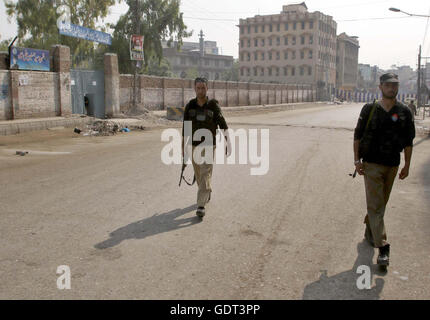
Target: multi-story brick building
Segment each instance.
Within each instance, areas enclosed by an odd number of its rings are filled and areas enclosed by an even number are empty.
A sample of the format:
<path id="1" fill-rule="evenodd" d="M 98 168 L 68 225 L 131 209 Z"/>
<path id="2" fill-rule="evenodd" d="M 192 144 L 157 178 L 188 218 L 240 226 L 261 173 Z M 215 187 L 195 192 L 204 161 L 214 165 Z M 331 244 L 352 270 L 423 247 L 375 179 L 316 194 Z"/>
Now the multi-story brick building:
<path id="1" fill-rule="evenodd" d="M 252 18 L 240 19 L 239 27 L 240 31 L 239 55 L 240 65 L 240 81 L 248 81 L 281 83 L 312 84 L 328 91 L 336 85 L 336 38 L 337 24 L 332 17 L 319 12 L 309 12 L 305 3 L 298 4 L 286 5 L 280 14 L 262 16 L 258 15 Z"/>
<path id="2" fill-rule="evenodd" d="M 219 50 L 215 41 L 204 41 L 204 36 L 202 31 L 200 34 L 200 43 L 185 42 L 179 51 L 178 48 L 177 43 L 173 43 L 173 47 L 168 47 L 167 43 L 163 43 L 163 55 L 169 62 L 174 75 L 181 78 L 186 78 L 190 71 L 194 70 L 198 75 L 206 77 L 209 80 L 222 80 L 224 72 L 229 71 L 233 66 L 234 60 L 233 56 L 219 55 Z"/>
<path id="3" fill-rule="evenodd" d="M 337 38 L 337 53 L 336 62 L 337 68 L 336 87 L 341 90 L 348 91 L 353 91 L 357 88 L 358 84 L 358 76 L 359 68 L 358 64 L 359 50 L 359 42 L 357 37 L 350 37 L 345 33 L 341 33 Z"/>

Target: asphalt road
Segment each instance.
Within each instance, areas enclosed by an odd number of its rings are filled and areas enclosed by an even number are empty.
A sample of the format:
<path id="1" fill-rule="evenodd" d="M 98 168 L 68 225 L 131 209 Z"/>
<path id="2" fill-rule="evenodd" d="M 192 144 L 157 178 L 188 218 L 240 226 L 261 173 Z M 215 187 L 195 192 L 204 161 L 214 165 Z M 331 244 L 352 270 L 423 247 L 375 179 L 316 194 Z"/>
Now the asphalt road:
<path id="1" fill-rule="evenodd" d="M 265 176 L 250 176 L 251 165 L 215 165 L 212 200 L 202 223 L 195 215 L 196 187 L 178 187 L 180 165 L 165 166 L 160 160 L 161 149 L 167 144 L 161 141 L 162 130 L 138 132 L 112 137 L 83 137 L 61 132 L 49 133 L 49 139 L 7 137 L 0 138 L 0 299 L 430 299 L 430 172 L 430 139 L 420 136 L 416 140 L 411 176 L 407 181 L 396 181 L 386 215 L 388 236 L 392 246 L 391 265 L 385 275 L 375 267 L 377 252 L 363 241 L 365 208 L 364 182 L 361 176 L 353 180 L 348 174 L 353 170 L 353 131 L 360 109 L 358 104 L 291 111 L 226 117 L 232 129 L 270 129 L 270 170 Z M 371 267 L 372 289 L 359 291 L 356 284 L 358 277 L 357 268 L 363 265 Z M 71 290 L 57 289 L 57 268 L 62 265 L 70 266 Z M 27 156 L 15 156 L 15 150 L 30 151 Z"/>

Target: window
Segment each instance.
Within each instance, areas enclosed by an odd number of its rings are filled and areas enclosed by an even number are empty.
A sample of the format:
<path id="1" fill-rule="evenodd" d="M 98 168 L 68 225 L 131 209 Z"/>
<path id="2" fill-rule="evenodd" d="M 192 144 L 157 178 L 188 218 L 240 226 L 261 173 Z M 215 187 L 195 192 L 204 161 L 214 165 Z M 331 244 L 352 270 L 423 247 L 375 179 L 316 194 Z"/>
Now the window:
<path id="1" fill-rule="evenodd" d="M 265 75 L 264 68 L 261 68 L 261 76 L 264 76 Z"/>
<path id="2" fill-rule="evenodd" d="M 254 46 L 257 47 L 258 47 L 258 39 L 255 39 L 254 42 Z"/>
<path id="3" fill-rule="evenodd" d="M 272 60 L 272 52 L 269 52 L 269 60 Z"/>
<path id="4" fill-rule="evenodd" d="M 301 22 L 301 29 L 304 30 L 305 28 L 305 22 L 303 22 L 305 21 Z"/>
<path id="5" fill-rule="evenodd" d="M 272 38 L 269 38 L 269 46 L 272 46 Z"/>
<path id="6" fill-rule="evenodd" d="M 265 39 L 261 39 L 262 46 L 264 47 L 265 45 Z"/>
<path id="7" fill-rule="evenodd" d="M 313 59 L 313 52 L 311 49 L 309 52 L 309 59 Z"/>
<path id="8" fill-rule="evenodd" d="M 248 67 L 247 72 L 247 76 L 250 77 L 251 75 L 251 71 Z M 217 77 L 216 80 L 218 80 Z M 218 73 L 217 74 L 218 76 Z"/>
<path id="9" fill-rule="evenodd" d="M 277 24 L 277 30 L 279 33 L 280 29 L 280 24 Z"/>
<path id="10" fill-rule="evenodd" d="M 273 27 L 270 23 L 269 28 L 269 32 L 273 32 Z"/>
<path id="11" fill-rule="evenodd" d="M 309 24 L 309 28 L 312 29 L 314 28 L 314 21 L 310 21 Z"/>
<path id="12" fill-rule="evenodd" d="M 304 67 L 300 67 L 300 75 L 303 76 L 304 74 Z"/>
<path id="13" fill-rule="evenodd" d="M 294 76 L 295 76 L 295 67 L 292 67 L 291 70 L 291 75 Z"/>
<path id="14" fill-rule="evenodd" d="M 241 44 L 242 49 L 244 46 L 244 40 L 241 40 L 240 42 Z"/>
<path id="15" fill-rule="evenodd" d="M 255 26 L 254 28 L 254 32 L 257 33 L 258 33 L 258 26 Z"/>
<path id="16" fill-rule="evenodd" d="M 268 69 L 268 75 L 271 76 L 272 76 L 272 69 L 270 66 Z"/>
<path id="17" fill-rule="evenodd" d="M 289 22 L 285 23 L 285 31 L 288 31 L 289 29 L 289 23 L 287 23 Z"/>
<path id="18" fill-rule="evenodd" d="M 308 75 L 311 76 L 312 74 L 312 67 L 308 67 Z"/>
<path id="19" fill-rule="evenodd" d="M 257 61 L 258 59 L 258 52 L 255 52 L 254 55 L 254 60 Z"/>
<path id="20" fill-rule="evenodd" d="M 293 36 L 292 41 L 292 45 L 295 45 L 296 43 L 296 36 Z"/>
<path id="21" fill-rule="evenodd" d="M 293 22 L 293 30 L 297 30 L 297 22 Z"/>
<path id="22" fill-rule="evenodd" d="M 240 56 L 240 61 L 244 61 L 244 55 L 242 52 Z M 182 58 L 181 59 L 182 61 Z M 182 63 L 181 62 L 181 64 L 182 64 Z"/>
<path id="23" fill-rule="evenodd" d="M 262 59 L 264 62 L 265 58 L 265 53 L 263 51 L 262 55 Z"/>
<path id="24" fill-rule="evenodd" d="M 296 59 L 296 51 L 293 51 L 292 54 L 292 59 Z"/>
<path id="25" fill-rule="evenodd" d="M 244 70 L 242 68 L 240 72 L 242 77 L 243 75 L 244 77 Z"/>
<path id="26" fill-rule="evenodd" d="M 262 28 L 262 33 L 266 32 L 265 31 L 265 25 L 263 25 Z"/>
<path id="27" fill-rule="evenodd" d="M 300 58 L 303 59 L 304 59 L 305 53 L 304 55 L 304 51 L 301 51 L 300 54 Z"/>
<path id="28" fill-rule="evenodd" d="M 281 41 L 279 36 L 278 38 L 277 36 L 277 46 L 280 46 Z"/>
<path id="29" fill-rule="evenodd" d="M 276 59 L 279 60 L 280 60 L 280 52 L 277 52 L 276 55 Z"/>
<path id="30" fill-rule="evenodd" d="M 248 34 L 252 33 L 251 32 L 251 26 L 248 26 L 247 28 L 248 30 Z"/>
<path id="31" fill-rule="evenodd" d="M 247 41 L 248 47 L 249 49 L 251 46 L 251 40 L 249 40 Z"/>
<path id="32" fill-rule="evenodd" d="M 284 69 L 284 76 L 288 76 L 288 68 L 286 67 L 282 68 Z"/>
<path id="33" fill-rule="evenodd" d="M 313 43 L 313 36 L 311 35 L 309 39 L 309 44 L 312 45 Z"/>
<path id="34" fill-rule="evenodd" d="M 284 55 L 284 59 L 287 60 L 288 60 L 288 52 L 285 52 Z"/>
<path id="35" fill-rule="evenodd" d="M 276 76 L 279 77 L 280 75 L 279 69 L 277 66 L 276 71 Z"/>
<path id="36" fill-rule="evenodd" d="M 301 37 L 301 45 L 304 45 L 305 43 L 305 36 L 301 36 L 300 39 Z"/>
<path id="37" fill-rule="evenodd" d="M 247 55 L 247 61 L 250 61 L 251 60 L 251 56 L 249 52 Z M 217 59 L 215 62 L 215 66 L 218 67 L 219 66 L 219 62 Z"/>
<path id="38" fill-rule="evenodd" d="M 242 27 L 244 26 L 240 27 L 240 34 L 244 34 L 244 27 Z"/>
<path id="39" fill-rule="evenodd" d="M 254 71 L 254 76 L 258 76 L 258 70 L 255 66 Z"/>
<path id="40" fill-rule="evenodd" d="M 285 37 L 284 40 L 285 45 L 288 45 L 288 37 Z"/>

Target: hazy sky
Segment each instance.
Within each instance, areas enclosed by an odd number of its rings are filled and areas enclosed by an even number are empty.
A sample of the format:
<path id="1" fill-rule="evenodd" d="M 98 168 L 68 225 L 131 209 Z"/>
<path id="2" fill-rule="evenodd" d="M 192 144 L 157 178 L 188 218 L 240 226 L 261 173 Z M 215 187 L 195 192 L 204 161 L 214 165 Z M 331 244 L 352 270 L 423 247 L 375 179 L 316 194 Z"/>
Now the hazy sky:
<path id="1" fill-rule="evenodd" d="M 389 7 L 396 7 L 404 11 L 415 14 L 430 15 L 430 0 L 424 0 L 327 0 L 308 0 L 306 3 L 310 12 L 319 11 L 332 16 L 338 23 L 338 34 L 345 32 L 349 35 L 359 36 L 360 48 L 359 62 L 378 66 L 385 69 L 394 64 L 399 65 L 409 65 L 416 69 L 419 44 L 423 46 L 423 56 L 430 57 L 430 24 L 428 18 L 408 17 L 401 13 L 395 13 L 388 10 Z M 194 31 L 194 35 L 185 41 L 198 41 L 198 33 L 202 28 L 208 40 L 216 41 L 224 54 L 238 57 L 238 42 L 239 32 L 236 26 L 241 18 L 253 17 L 258 14 L 277 14 L 281 12 L 283 5 L 302 1 L 266 0 L 182 0 L 181 8 L 185 18 L 185 22 L 189 29 Z M 16 33 L 16 24 L 9 25 L 6 18 L 3 0 L 0 0 L 0 31 L 1 39 L 10 38 Z M 107 21 L 112 22 L 116 21 L 121 13 L 124 13 L 128 8 L 124 5 L 118 5 L 111 8 L 111 14 Z"/>

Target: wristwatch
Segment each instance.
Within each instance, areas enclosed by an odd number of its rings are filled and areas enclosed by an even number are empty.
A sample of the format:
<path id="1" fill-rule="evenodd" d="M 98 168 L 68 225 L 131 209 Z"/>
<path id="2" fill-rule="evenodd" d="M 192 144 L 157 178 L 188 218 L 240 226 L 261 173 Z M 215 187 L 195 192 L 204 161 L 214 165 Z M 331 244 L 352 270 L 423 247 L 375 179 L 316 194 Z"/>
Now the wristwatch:
<path id="1" fill-rule="evenodd" d="M 361 164 L 361 160 L 358 160 L 353 163 L 356 165 Z"/>

